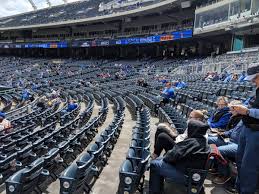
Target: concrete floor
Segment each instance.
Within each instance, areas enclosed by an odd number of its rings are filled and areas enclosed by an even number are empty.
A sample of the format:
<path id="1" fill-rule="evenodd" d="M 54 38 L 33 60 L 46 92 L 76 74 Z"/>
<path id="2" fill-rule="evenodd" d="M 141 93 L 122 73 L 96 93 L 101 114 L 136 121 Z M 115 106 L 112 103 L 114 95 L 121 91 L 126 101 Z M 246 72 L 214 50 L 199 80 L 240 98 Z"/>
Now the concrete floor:
<path id="1" fill-rule="evenodd" d="M 130 112 L 126 108 L 125 114 L 125 118 L 123 127 L 121 131 L 120 136 L 115 146 L 109 159 L 108 160 L 108 165 L 105 166 L 99 178 L 94 185 L 92 190 L 92 194 L 115 194 L 117 191 L 118 186 L 119 182 L 119 170 L 120 166 L 125 159 L 130 144 L 132 132 L 132 128 L 135 124 L 136 122 L 131 119 L 131 117 Z"/>

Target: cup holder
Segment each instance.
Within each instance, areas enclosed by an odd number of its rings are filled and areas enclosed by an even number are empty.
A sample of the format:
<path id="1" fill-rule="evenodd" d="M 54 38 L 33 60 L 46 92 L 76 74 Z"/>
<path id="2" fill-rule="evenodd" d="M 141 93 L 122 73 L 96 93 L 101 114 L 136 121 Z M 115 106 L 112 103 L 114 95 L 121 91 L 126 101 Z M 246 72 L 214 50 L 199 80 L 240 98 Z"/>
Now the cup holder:
<path id="1" fill-rule="evenodd" d="M 44 169 L 43 169 L 41 173 L 43 176 L 49 176 L 50 174 L 48 170 Z"/>
<path id="2" fill-rule="evenodd" d="M 37 154 L 33 152 L 29 154 L 31 155 L 30 156 L 34 158 L 38 155 Z"/>
<path id="3" fill-rule="evenodd" d="M 18 161 L 16 161 L 16 166 L 18 167 L 22 167 L 22 162 Z"/>
<path id="4" fill-rule="evenodd" d="M 20 151 L 22 149 L 20 147 L 16 147 L 15 149 L 16 151 Z"/>
<path id="5" fill-rule="evenodd" d="M 75 145 L 81 146 L 81 142 L 75 142 Z"/>
<path id="6" fill-rule="evenodd" d="M 91 169 L 94 174 L 97 175 L 98 175 L 100 171 L 97 166 L 93 165 Z"/>
<path id="7" fill-rule="evenodd" d="M 2 159 L 4 159 L 8 156 L 5 154 L 1 154 L 0 157 Z"/>

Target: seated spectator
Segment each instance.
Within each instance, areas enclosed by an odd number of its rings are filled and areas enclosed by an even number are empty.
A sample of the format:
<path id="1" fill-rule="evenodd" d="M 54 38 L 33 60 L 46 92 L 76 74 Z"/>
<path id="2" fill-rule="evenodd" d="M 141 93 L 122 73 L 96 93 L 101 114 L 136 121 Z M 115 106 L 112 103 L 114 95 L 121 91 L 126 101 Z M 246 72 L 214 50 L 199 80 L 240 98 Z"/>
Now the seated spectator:
<path id="1" fill-rule="evenodd" d="M 30 94 L 29 90 L 25 89 L 26 90 L 23 90 L 21 99 L 23 100 L 21 101 L 25 101 L 29 99 L 30 98 Z"/>
<path id="2" fill-rule="evenodd" d="M 37 104 L 36 103 L 37 107 L 38 107 L 43 110 L 46 109 L 46 105 L 47 99 L 44 95 L 44 97 L 40 98 Z"/>
<path id="3" fill-rule="evenodd" d="M 70 101 L 66 110 L 67 112 L 71 112 L 76 109 L 77 109 L 78 105 L 75 100 L 70 100 Z"/>
<path id="4" fill-rule="evenodd" d="M 207 81 L 211 81 L 213 78 L 213 73 L 212 72 L 208 72 L 204 80 Z"/>
<path id="5" fill-rule="evenodd" d="M 163 78 L 160 78 L 161 83 L 162 81 L 163 86 L 167 86 L 165 85 L 169 82 L 168 81 L 165 77 L 161 77 Z"/>
<path id="6" fill-rule="evenodd" d="M 10 132 L 11 126 L 11 125 L 10 121 L 5 118 L 6 116 L 4 112 L 0 112 L 0 130 L 4 130 L 6 133 L 10 133 L 11 131 Z"/>
<path id="7" fill-rule="evenodd" d="M 48 82 L 49 87 L 53 87 L 54 85 L 54 84 L 50 79 Z"/>
<path id="8" fill-rule="evenodd" d="M 231 108 L 230 108 L 232 115 L 230 119 L 227 127 L 227 131 L 223 132 L 218 132 L 218 136 L 209 136 L 208 139 L 208 143 L 211 144 L 215 144 L 218 148 L 218 149 L 221 154 L 225 159 L 230 158 L 235 158 L 237 152 L 238 146 L 238 142 L 242 126 L 242 122 L 241 121 L 242 117 L 238 115 L 235 109 Z M 217 167 L 218 165 L 219 176 L 218 176 L 212 181 L 216 184 L 223 184 L 227 182 L 230 178 L 230 172 L 228 166 L 223 166 L 225 165 L 218 164 Z M 235 100 L 229 104 L 230 106 L 242 105 L 242 102 Z"/>
<path id="9" fill-rule="evenodd" d="M 31 91 L 35 91 L 34 92 L 38 90 L 39 86 L 39 85 L 33 82 L 32 85 L 31 89 L 33 90 Z"/>
<path id="10" fill-rule="evenodd" d="M 52 107 L 53 105 L 53 100 L 49 99 L 48 98 L 47 105 L 48 107 Z"/>
<path id="11" fill-rule="evenodd" d="M 225 97 L 219 97 L 217 100 L 217 107 L 218 107 L 215 113 L 208 119 L 208 123 L 211 128 L 216 128 L 225 130 L 226 127 L 228 123 L 231 116 L 231 114 L 228 105 L 228 99 Z"/>
<path id="12" fill-rule="evenodd" d="M 142 78 L 138 80 L 137 83 L 138 85 L 143 87 L 147 87 L 148 85 L 144 78 Z"/>
<path id="13" fill-rule="evenodd" d="M 178 134 L 177 130 L 176 129 L 171 127 L 169 124 L 165 123 L 162 123 L 158 125 L 157 130 L 155 134 L 155 139 L 154 152 L 152 155 L 152 159 L 154 159 L 158 158 L 164 149 L 166 153 L 167 152 L 173 148 L 175 144 L 180 142 L 186 139 L 187 137 L 188 132 L 188 128 L 185 130 L 183 134 Z M 203 121 L 204 119 L 204 115 L 202 111 L 198 110 L 194 110 L 190 113 L 189 118 L 190 119 Z"/>
<path id="14" fill-rule="evenodd" d="M 218 81 L 220 79 L 218 73 L 216 71 L 213 76 L 212 81 Z"/>
<path id="15" fill-rule="evenodd" d="M 238 81 L 239 77 L 238 79 L 238 74 L 233 74 L 231 81 Z"/>
<path id="16" fill-rule="evenodd" d="M 244 82 L 245 81 L 246 73 L 247 72 L 243 71 L 240 76 L 238 80 L 238 82 Z"/>
<path id="17" fill-rule="evenodd" d="M 29 99 L 32 103 L 35 99 L 35 98 L 34 94 L 30 94 L 29 97 Z"/>
<path id="18" fill-rule="evenodd" d="M 207 140 L 205 137 L 207 131 L 209 127 L 206 123 L 199 121 L 191 119 L 188 123 L 188 138 L 183 141 L 178 143 L 169 151 L 167 153 L 164 157 L 158 158 L 156 160 L 152 160 L 150 165 L 150 169 L 149 194 L 159 194 L 163 193 L 163 187 L 164 179 L 167 178 L 176 183 L 185 185 L 187 180 L 186 179 L 187 169 L 191 168 L 198 169 L 204 169 L 206 164 L 210 149 L 208 145 Z"/>
<path id="19" fill-rule="evenodd" d="M 166 85 L 165 89 L 161 92 L 162 102 L 164 104 L 166 104 L 170 102 L 170 99 L 174 98 L 174 89 L 172 88 L 172 84 L 170 83 L 166 83 Z"/>
<path id="20" fill-rule="evenodd" d="M 55 99 L 53 98 L 58 98 L 59 96 L 59 91 L 57 90 L 52 89 L 51 92 L 50 97 L 51 95 L 51 98 Z"/>
<path id="21" fill-rule="evenodd" d="M 224 81 L 229 75 L 227 72 L 228 71 L 224 71 L 220 76 L 220 80 Z"/>
<path id="22" fill-rule="evenodd" d="M 231 81 L 232 79 L 232 74 L 231 73 L 229 74 L 228 75 L 224 80 L 223 82 L 226 83 Z"/>
<path id="23" fill-rule="evenodd" d="M 174 89 L 172 88 L 172 84 L 168 82 L 166 85 L 166 86 L 162 91 L 161 89 L 160 94 L 157 98 L 161 101 L 161 105 L 162 105 L 166 104 L 170 102 L 170 99 L 174 98 Z"/>
<path id="24" fill-rule="evenodd" d="M 186 87 L 186 83 L 182 81 L 181 80 L 180 78 L 176 84 L 176 88 L 180 88 L 178 89 L 182 88 L 185 88 Z"/>

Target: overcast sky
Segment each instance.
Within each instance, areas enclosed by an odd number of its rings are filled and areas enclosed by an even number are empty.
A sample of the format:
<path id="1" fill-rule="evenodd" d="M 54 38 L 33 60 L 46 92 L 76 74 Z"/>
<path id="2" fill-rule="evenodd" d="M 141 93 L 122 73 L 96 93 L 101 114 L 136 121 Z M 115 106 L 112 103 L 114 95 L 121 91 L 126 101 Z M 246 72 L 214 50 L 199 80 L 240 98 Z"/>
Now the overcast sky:
<path id="1" fill-rule="evenodd" d="M 29 11 L 32 11 L 33 9 L 31 5 L 28 0 L 0 0 L 1 4 L 0 5 L 0 17 L 2 17 L 12 15 Z M 44 8 L 48 6 L 45 0 L 33 0 L 33 1 L 38 8 Z M 61 0 L 51 0 L 49 1 L 53 4 L 51 5 L 57 5 L 63 3 L 63 1 Z M 68 0 L 66 1 L 71 2 L 77 1 L 79 0 Z"/>

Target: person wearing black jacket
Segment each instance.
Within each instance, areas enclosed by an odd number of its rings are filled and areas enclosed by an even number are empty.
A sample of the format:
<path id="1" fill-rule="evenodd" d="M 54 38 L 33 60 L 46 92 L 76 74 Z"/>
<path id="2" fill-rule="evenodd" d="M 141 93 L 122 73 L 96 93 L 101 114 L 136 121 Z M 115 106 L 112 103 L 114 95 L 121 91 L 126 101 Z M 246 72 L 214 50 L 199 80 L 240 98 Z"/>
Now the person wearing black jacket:
<path id="1" fill-rule="evenodd" d="M 200 169 L 204 169 L 206 163 L 210 152 L 210 148 L 205 137 L 206 133 L 209 128 L 207 124 L 201 121 L 191 119 L 188 122 L 188 137 L 183 141 L 178 143 L 174 146 L 172 150 L 168 151 L 165 156 L 152 161 L 150 166 L 150 170 L 149 193 L 152 194 L 163 194 L 163 186 L 164 178 L 168 178 L 174 182 L 180 184 L 186 184 L 186 179 L 185 174 L 187 174 L 187 169 L 189 168 Z"/>

